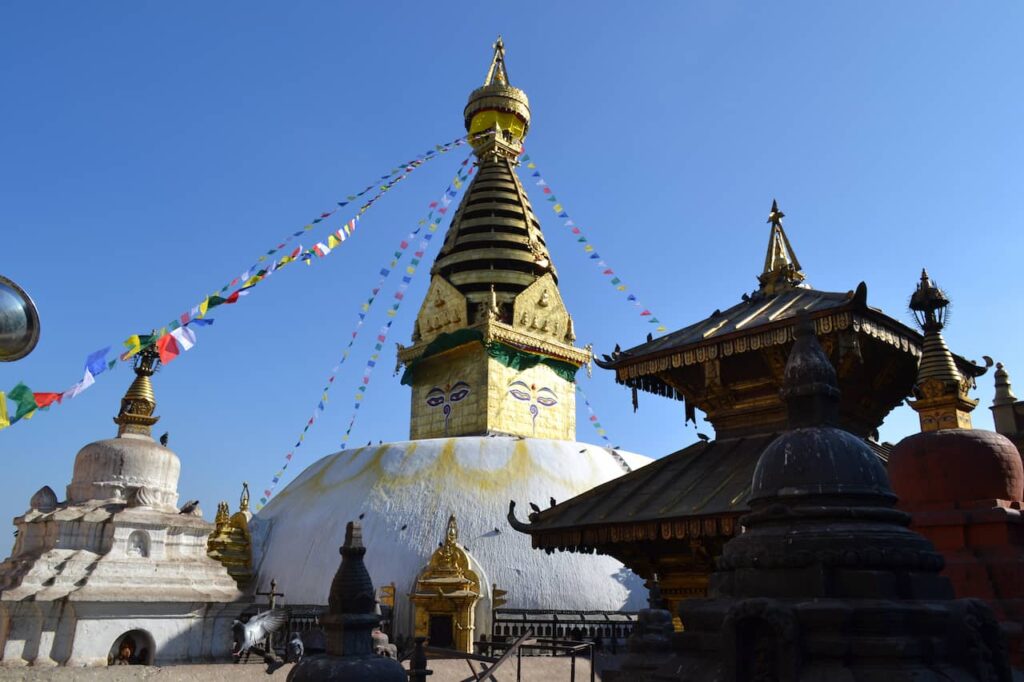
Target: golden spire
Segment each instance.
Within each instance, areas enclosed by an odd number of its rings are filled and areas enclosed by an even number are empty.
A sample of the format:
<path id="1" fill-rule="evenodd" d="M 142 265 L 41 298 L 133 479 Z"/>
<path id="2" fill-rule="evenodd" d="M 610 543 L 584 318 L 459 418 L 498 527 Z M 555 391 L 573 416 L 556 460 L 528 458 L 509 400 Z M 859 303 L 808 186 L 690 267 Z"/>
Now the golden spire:
<path id="1" fill-rule="evenodd" d="M 782 219 L 785 215 L 777 206 L 777 202 L 773 199 L 771 210 L 767 221 L 771 226 L 768 247 L 762 274 L 758 278 L 761 291 L 767 294 L 774 294 L 784 289 L 800 285 L 805 279 L 799 262 L 783 228 Z"/>
<path id="2" fill-rule="evenodd" d="M 911 403 L 911 407 L 918 412 L 922 431 L 972 427 L 970 413 L 978 403 L 967 394 L 973 382 L 960 373 L 942 335 L 949 300 L 941 289 L 932 282 L 926 270 L 922 270 L 921 278 L 910 301 L 910 307 L 924 335 L 915 388 L 917 399 Z"/>
<path id="3" fill-rule="evenodd" d="M 160 418 L 153 416 L 156 404 L 150 377 L 156 372 L 159 365 L 159 355 L 155 346 L 151 345 L 136 354 L 134 368 L 136 377 L 121 400 L 120 413 L 112 420 L 119 426 L 118 437 L 130 434 L 151 437 L 151 427 Z"/>
<path id="4" fill-rule="evenodd" d="M 523 91 L 510 85 L 506 66 L 504 45 L 500 34 L 493 46 L 493 56 L 483 85 L 471 93 L 464 111 L 465 126 L 477 156 L 482 159 L 496 158 L 515 159 L 522 150 L 522 143 L 530 125 L 530 114 L 528 98 Z"/>

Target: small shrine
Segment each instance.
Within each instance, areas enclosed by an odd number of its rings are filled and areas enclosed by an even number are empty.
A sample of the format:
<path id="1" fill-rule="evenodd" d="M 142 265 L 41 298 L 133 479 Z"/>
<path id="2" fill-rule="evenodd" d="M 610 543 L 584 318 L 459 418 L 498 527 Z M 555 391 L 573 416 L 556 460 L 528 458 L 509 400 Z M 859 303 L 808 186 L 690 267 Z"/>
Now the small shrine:
<path id="1" fill-rule="evenodd" d="M 252 544 L 249 526 L 252 516 L 249 508 L 250 496 L 247 483 L 243 483 L 238 512 L 231 514 L 227 501 L 219 502 L 215 518 L 215 528 L 207 543 L 207 552 L 209 556 L 223 564 L 241 589 L 245 589 L 251 584 L 253 576 L 252 557 Z"/>
<path id="2" fill-rule="evenodd" d="M 431 647 L 448 648 L 469 653 L 473 652 L 476 606 L 481 596 L 481 584 L 479 576 L 471 567 L 471 558 L 467 551 L 458 544 L 458 528 L 456 519 L 454 515 L 449 517 L 444 540 L 431 557 L 428 565 L 417 578 L 414 592 L 410 597 L 414 612 L 414 635 L 428 637 Z"/>
<path id="3" fill-rule="evenodd" d="M 121 402 L 117 437 L 88 444 L 76 456 L 72 479 L 63 502 L 48 485 L 32 496 L 29 511 L 14 520 L 18 534 L 11 556 L 0 565 L 0 638 L 3 666 L 100 666 L 118 664 L 161 665 L 229 658 L 231 649 L 231 625 L 249 603 L 225 568 L 205 554 L 213 525 L 204 521 L 197 501 L 177 508 L 180 461 L 175 453 L 151 437 L 151 428 L 158 420 L 151 378 L 159 365 L 159 354 L 151 346 L 135 356 L 135 378 Z"/>
<path id="4" fill-rule="evenodd" d="M 1024 452 L 1024 400 L 1018 400 L 1012 390 L 1009 374 L 1002 363 L 997 363 L 994 375 L 995 383 L 995 395 L 990 409 L 992 413 L 996 432 L 1009 438 L 1016 446 L 1019 451 Z"/>
<path id="5" fill-rule="evenodd" d="M 1019 452 L 1011 440 L 999 433 L 972 428 L 971 412 L 978 402 L 968 395 L 981 368 L 970 374 L 959 370 L 942 336 L 948 299 L 924 272 L 910 302 L 926 337 L 911 407 L 919 413 L 921 432 L 903 439 L 893 449 L 889 463 L 889 474 L 901 509 L 912 514 L 912 528 L 932 541 L 945 559 L 943 574 L 952 582 L 958 596 L 985 600 L 993 610 L 1008 641 L 1011 659 L 1016 666 L 1024 666 L 1024 586 L 1019 571 L 1024 562 L 1024 469 Z M 1008 378 L 997 371 L 997 397 L 1001 382 L 1008 392 Z"/>

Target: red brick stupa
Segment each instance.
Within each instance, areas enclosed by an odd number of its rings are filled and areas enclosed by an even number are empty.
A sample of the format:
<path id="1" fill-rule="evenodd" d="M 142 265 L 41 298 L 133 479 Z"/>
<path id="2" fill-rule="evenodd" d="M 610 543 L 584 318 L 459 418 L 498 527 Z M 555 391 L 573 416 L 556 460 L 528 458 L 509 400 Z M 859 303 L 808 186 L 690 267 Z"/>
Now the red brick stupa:
<path id="1" fill-rule="evenodd" d="M 957 596 L 979 598 L 990 604 L 1007 636 L 1013 666 L 1024 667 L 1024 520 L 1021 515 L 1024 475 L 1020 453 L 1010 440 L 996 432 L 972 429 L 970 413 L 978 402 L 968 397 L 968 392 L 984 369 L 979 367 L 973 376 L 964 376 L 958 370 L 941 334 L 948 299 L 924 272 L 910 304 L 925 334 L 915 390 L 916 400 L 910 404 L 919 414 L 922 432 L 903 439 L 891 453 L 888 470 L 893 491 L 900 497 L 898 506 L 912 515 L 912 528 L 929 539 L 944 556 L 946 564 L 943 573 L 951 580 Z"/>

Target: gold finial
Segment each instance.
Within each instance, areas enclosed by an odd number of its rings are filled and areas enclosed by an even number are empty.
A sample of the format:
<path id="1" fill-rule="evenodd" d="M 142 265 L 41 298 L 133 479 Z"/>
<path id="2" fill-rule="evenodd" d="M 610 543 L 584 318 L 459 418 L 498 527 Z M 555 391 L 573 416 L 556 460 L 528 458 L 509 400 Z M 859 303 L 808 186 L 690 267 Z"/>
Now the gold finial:
<path id="1" fill-rule="evenodd" d="M 227 525 L 230 519 L 229 505 L 225 500 L 218 503 L 215 519 L 215 532 L 219 532 L 223 527 Z"/>
<path id="2" fill-rule="evenodd" d="M 504 53 L 504 46 L 501 34 L 499 34 L 495 42 L 492 46 L 494 53 L 491 64 L 484 82 L 484 86 L 488 86 L 495 82 L 502 85 L 508 85 L 508 76 L 505 64 Z"/>
<path id="3" fill-rule="evenodd" d="M 139 352 L 135 357 L 134 369 L 136 377 L 122 399 L 119 414 L 112 420 L 119 426 L 118 437 L 129 434 L 151 437 L 151 427 L 160 418 L 153 416 L 156 404 L 150 378 L 159 368 L 159 353 L 152 344 Z"/>
<path id="4" fill-rule="evenodd" d="M 918 413 L 922 431 L 972 427 L 970 413 L 979 402 L 969 397 L 969 391 L 973 384 L 973 379 L 962 375 L 942 335 L 949 301 L 945 294 L 931 279 L 925 269 L 922 274 L 909 306 L 924 334 L 922 349 L 914 391 L 917 398 L 910 406 Z"/>
<path id="5" fill-rule="evenodd" d="M 765 260 L 763 273 L 758 277 L 761 292 L 768 294 L 773 294 L 785 289 L 797 286 L 804 281 L 805 277 L 801 270 L 800 264 L 783 228 L 782 220 L 785 215 L 778 207 L 777 202 L 774 198 L 767 222 L 771 225 L 768 247 Z"/>
<path id="6" fill-rule="evenodd" d="M 242 491 L 240 497 L 240 511 L 245 512 L 249 510 L 249 506 L 250 496 L 248 485 L 246 481 L 243 481 L 242 487 Z"/>

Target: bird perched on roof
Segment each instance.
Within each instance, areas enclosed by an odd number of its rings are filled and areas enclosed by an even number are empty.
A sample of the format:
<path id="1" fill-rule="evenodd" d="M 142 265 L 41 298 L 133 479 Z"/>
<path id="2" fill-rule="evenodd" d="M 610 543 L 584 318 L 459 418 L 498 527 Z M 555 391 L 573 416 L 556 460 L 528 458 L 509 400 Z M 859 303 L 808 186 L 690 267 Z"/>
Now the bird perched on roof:
<path id="1" fill-rule="evenodd" d="M 649 342 L 653 340 L 653 335 L 652 333 L 648 333 L 647 336 L 647 341 Z"/>
<path id="2" fill-rule="evenodd" d="M 709 436 L 703 433 L 698 432 L 696 435 L 702 441 L 707 442 L 710 440 Z"/>
<path id="3" fill-rule="evenodd" d="M 199 500 L 190 500 L 183 505 L 180 509 L 179 514 L 201 516 L 202 513 L 199 507 Z"/>
<path id="4" fill-rule="evenodd" d="M 557 504 L 555 499 L 552 495 L 549 500 L 551 508 L 552 506 L 553 508 Z"/>
<path id="5" fill-rule="evenodd" d="M 400 530 L 403 531 L 407 529 L 408 526 L 409 525 L 405 524 L 401 526 Z"/>
<path id="6" fill-rule="evenodd" d="M 159 441 L 162 446 L 167 447 L 169 438 L 169 432 L 166 432 L 160 436 Z"/>
<path id="7" fill-rule="evenodd" d="M 254 615 L 245 624 L 238 620 L 233 620 L 232 629 L 234 643 L 232 654 L 236 660 L 245 655 L 247 661 L 251 651 L 257 651 L 266 659 L 271 655 L 259 645 L 267 637 L 282 628 L 288 621 L 287 612 L 283 609 L 273 609 Z"/>
<path id="8" fill-rule="evenodd" d="M 304 643 L 299 634 L 296 632 L 292 633 L 286 647 L 285 658 L 285 662 L 299 662 L 302 658 L 304 654 Z"/>
<path id="9" fill-rule="evenodd" d="M 358 517 L 361 521 L 364 517 L 365 515 L 365 511 L 364 513 L 360 513 Z"/>
<path id="10" fill-rule="evenodd" d="M 535 503 L 531 502 L 529 504 L 530 509 L 536 513 L 538 513 L 542 510 Z"/>

